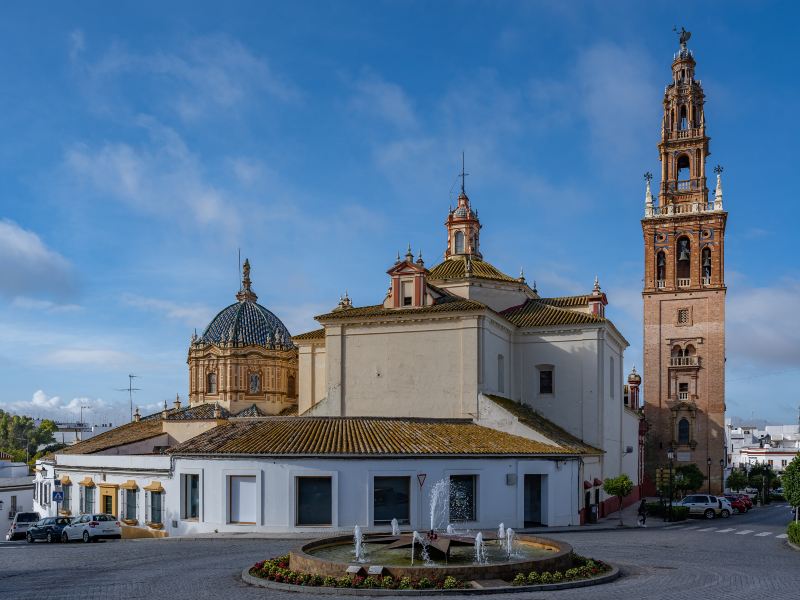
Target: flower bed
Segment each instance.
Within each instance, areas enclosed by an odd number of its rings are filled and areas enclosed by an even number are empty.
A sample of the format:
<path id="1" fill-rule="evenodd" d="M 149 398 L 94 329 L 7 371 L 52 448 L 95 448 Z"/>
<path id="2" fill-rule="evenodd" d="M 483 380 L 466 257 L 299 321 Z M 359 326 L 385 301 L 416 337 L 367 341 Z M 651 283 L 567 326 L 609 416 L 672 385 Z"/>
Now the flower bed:
<path id="1" fill-rule="evenodd" d="M 312 587 L 402 590 L 444 590 L 465 589 L 473 587 L 469 582 L 459 580 L 452 576 L 436 579 L 403 577 L 398 579 L 390 576 L 357 576 L 344 575 L 339 577 L 316 575 L 289 569 L 289 555 L 284 555 L 256 563 L 249 571 L 249 575 L 279 583 Z M 572 554 L 572 567 L 563 571 L 544 571 L 518 572 L 508 584 L 515 586 L 556 584 L 558 583 L 591 579 L 611 571 L 611 567 L 604 562 L 586 558 Z"/>

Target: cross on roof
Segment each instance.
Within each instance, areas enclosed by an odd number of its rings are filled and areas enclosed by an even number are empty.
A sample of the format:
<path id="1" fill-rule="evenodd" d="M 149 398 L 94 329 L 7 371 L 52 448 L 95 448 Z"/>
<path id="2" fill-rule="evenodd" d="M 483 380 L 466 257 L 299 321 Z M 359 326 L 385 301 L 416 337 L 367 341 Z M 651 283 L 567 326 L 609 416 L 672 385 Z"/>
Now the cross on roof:
<path id="1" fill-rule="evenodd" d="M 462 170 L 460 174 L 461 180 L 462 178 L 461 187 L 461 193 L 465 195 L 465 177 L 469 175 L 469 174 L 465 172 L 465 164 L 464 153 L 462 150 Z"/>

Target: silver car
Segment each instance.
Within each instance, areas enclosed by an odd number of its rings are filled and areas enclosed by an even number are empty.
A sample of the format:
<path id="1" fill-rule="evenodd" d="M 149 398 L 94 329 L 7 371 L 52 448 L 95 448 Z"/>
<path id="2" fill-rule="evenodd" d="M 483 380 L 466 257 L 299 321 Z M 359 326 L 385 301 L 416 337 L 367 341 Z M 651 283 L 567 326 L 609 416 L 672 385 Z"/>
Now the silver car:
<path id="1" fill-rule="evenodd" d="M 689 515 L 701 515 L 705 518 L 712 519 L 718 516 L 722 518 L 728 518 L 732 513 L 732 508 L 729 501 L 723 497 L 701 494 L 693 494 L 682 499 L 677 505 L 689 508 Z"/>
<path id="2" fill-rule="evenodd" d="M 121 528 L 119 520 L 113 515 L 107 514 L 85 514 L 75 519 L 62 530 L 61 541 L 66 542 L 80 540 L 84 542 L 96 541 L 100 539 L 121 539 Z"/>

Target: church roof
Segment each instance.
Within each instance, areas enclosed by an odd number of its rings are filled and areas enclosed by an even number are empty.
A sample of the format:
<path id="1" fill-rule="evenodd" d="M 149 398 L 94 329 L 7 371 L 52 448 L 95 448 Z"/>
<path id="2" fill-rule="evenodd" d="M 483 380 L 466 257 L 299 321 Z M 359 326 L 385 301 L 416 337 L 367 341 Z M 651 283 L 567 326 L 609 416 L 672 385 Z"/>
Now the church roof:
<path id="1" fill-rule="evenodd" d="M 487 398 L 513 414 L 519 421 L 565 449 L 576 454 L 592 455 L 605 454 L 602 450 L 588 444 L 542 416 L 527 406 L 523 404 L 510 399 L 494 395 L 484 394 Z"/>
<path id="2" fill-rule="evenodd" d="M 214 413 L 216 406 L 212 403 L 202 403 L 194 406 L 190 406 L 182 409 L 170 411 L 167 417 L 167 421 L 178 420 L 206 420 L 215 419 Z M 232 415 L 228 410 L 219 405 L 220 418 L 227 418 Z"/>
<path id="3" fill-rule="evenodd" d="M 584 295 L 544 298 L 540 298 L 540 301 L 553 306 L 565 308 L 569 308 L 583 306 L 587 306 L 591 297 L 590 293 Z"/>
<path id="4" fill-rule="evenodd" d="M 318 320 L 326 320 L 386 316 L 402 316 L 411 315 L 483 310 L 487 308 L 483 303 L 476 301 L 448 295 L 440 299 L 433 305 L 403 309 L 385 308 L 383 304 L 363 307 L 356 307 L 332 312 L 314 317 Z"/>
<path id="5" fill-rule="evenodd" d="M 520 437 L 478 425 L 467 419 L 437 419 L 354 417 L 272 417 L 251 421 L 230 421 L 172 448 L 169 452 L 176 455 L 198 455 L 215 454 L 232 455 L 372 457 L 465 456 L 568 456 L 576 453 L 564 448 Z"/>
<path id="6" fill-rule="evenodd" d="M 537 299 L 531 299 L 520 305 L 504 310 L 499 314 L 518 327 L 524 328 L 531 327 L 541 327 L 559 325 L 573 325 L 602 323 L 606 322 L 606 318 L 555 306 L 545 300 Z"/>
<path id="7" fill-rule="evenodd" d="M 237 417 L 262 417 L 267 416 L 255 403 L 250 406 L 240 411 L 233 416 Z"/>
<path id="8" fill-rule="evenodd" d="M 262 346 L 272 349 L 291 349 L 293 346 L 290 333 L 280 319 L 267 309 L 248 297 L 225 308 L 216 315 L 195 343 L 208 343 L 218 345 L 251 346 Z"/>
<path id="9" fill-rule="evenodd" d="M 312 331 L 307 332 L 293 336 L 293 341 L 304 341 L 309 340 L 324 339 L 325 335 L 325 331 L 323 327 Z"/>
<path id="10" fill-rule="evenodd" d="M 115 428 L 88 439 L 69 446 L 57 452 L 57 454 L 91 454 L 155 437 L 163 434 L 162 421 L 158 412 L 158 417 L 154 416 L 137 422 L 132 422 Z"/>
<path id="11" fill-rule="evenodd" d="M 467 277 L 466 260 L 465 256 L 455 256 L 445 260 L 431 269 L 428 274 L 428 279 L 433 280 L 446 280 L 461 279 Z M 471 257 L 471 277 L 492 280 L 518 283 L 519 280 L 503 273 L 498 269 L 489 263 L 475 257 Z"/>

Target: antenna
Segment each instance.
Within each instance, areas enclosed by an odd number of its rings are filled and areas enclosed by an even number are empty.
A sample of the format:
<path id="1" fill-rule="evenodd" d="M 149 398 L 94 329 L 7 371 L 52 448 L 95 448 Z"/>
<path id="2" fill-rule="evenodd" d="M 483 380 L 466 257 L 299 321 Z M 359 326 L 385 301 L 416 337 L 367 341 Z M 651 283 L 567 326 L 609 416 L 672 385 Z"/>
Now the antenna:
<path id="1" fill-rule="evenodd" d="M 126 391 L 129 393 L 130 415 L 130 421 L 133 422 L 133 399 L 132 401 L 134 391 L 141 391 L 140 388 L 133 388 L 133 379 L 139 377 L 133 374 L 128 374 L 129 382 L 129 386 L 126 388 L 116 389 L 116 391 Z"/>
<path id="2" fill-rule="evenodd" d="M 242 271 L 241 256 L 241 250 L 242 249 L 238 248 L 238 264 L 237 279 L 238 281 L 241 276 Z M 241 283 L 240 285 L 240 290 L 241 288 Z"/>
<path id="3" fill-rule="evenodd" d="M 80 408 L 80 424 L 81 428 L 84 424 L 83 419 L 83 410 L 86 409 L 88 410 L 92 407 L 85 405 L 82 404 L 79 408 Z M 78 431 L 77 434 L 77 438 L 78 440 L 82 440 L 82 436 L 80 431 Z"/>

